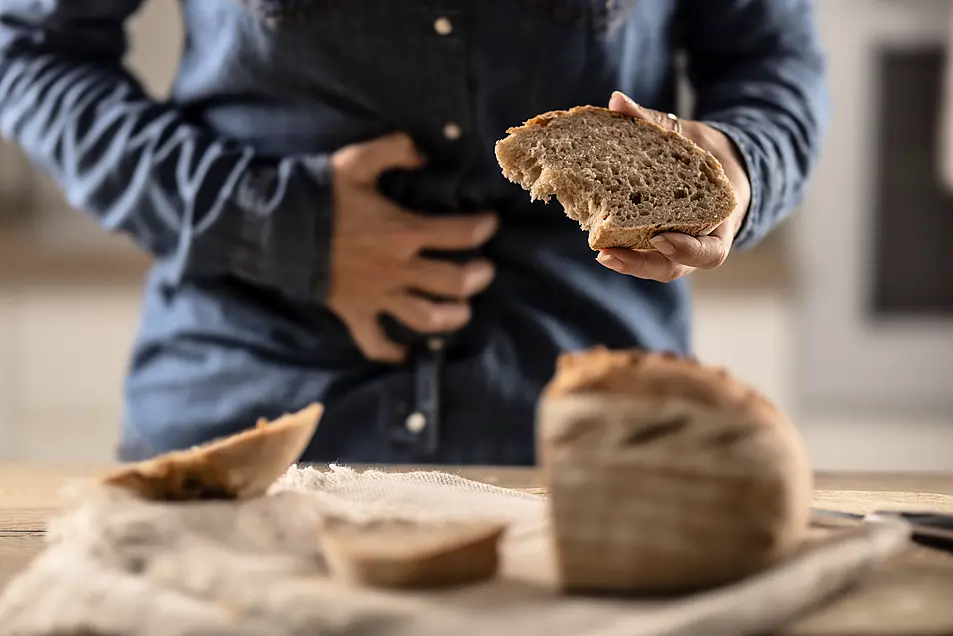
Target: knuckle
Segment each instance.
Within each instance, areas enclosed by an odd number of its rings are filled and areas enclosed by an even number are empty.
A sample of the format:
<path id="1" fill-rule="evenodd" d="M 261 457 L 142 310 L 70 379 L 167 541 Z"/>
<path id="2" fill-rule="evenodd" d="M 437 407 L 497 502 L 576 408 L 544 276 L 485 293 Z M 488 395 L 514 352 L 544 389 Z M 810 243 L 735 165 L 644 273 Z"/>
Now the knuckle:
<path id="1" fill-rule="evenodd" d="M 434 331 L 440 331 L 457 327 L 466 322 L 469 318 L 469 309 L 464 305 L 454 305 L 446 303 L 434 303 L 428 314 L 428 322 L 427 329 Z"/>
<path id="2" fill-rule="evenodd" d="M 438 230 L 444 236 L 446 240 L 452 243 L 467 247 L 476 246 L 479 242 L 479 231 L 478 226 L 468 221 L 449 221 Z"/>
<path id="3" fill-rule="evenodd" d="M 675 267 L 672 274 L 672 278 L 670 282 L 685 276 L 695 269 L 694 267 L 680 265 Z"/>
<path id="4" fill-rule="evenodd" d="M 367 358 L 371 360 L 377 361 L 381 361 L 384 356 L 382 352 L 380 347 L 374 344 L 370 343 L 364 343 L 361 347 L 362 351 Z"/>
<path id="5" fill-rule="evenodd" d="M 402 154 L 408 156 L 413 156 L 416 152 L 415 144 L 410 136 L 405 133 L 398 133 L 393 137 L 394 141 L 395 149 Z"/>
<path id="6" fill-rule="evenodd" d="M 478 226 L 472 223 L 462 223 L 456 232 L 460 239 L 460 242 L 469 245 L 475 245 L 479 239 L 479 230 Z"/>
<path id="7" fill-rule="evenodd" d="M 486 223 L 480 221 L 468 223 L 465 232 L 465 239 L 468 244 L 473 246 L 477 246 L 483 243 L 487 238 Z"/>
<path id="8" fill-rule="evenodd" d="M 659 269 L 653 277 L 656 280 L 663 283 L 668 283 L 674 281 L 679 275 L 679 268 L 676 264 L 672 263 Z"/>
<path id="9" fill-rule="evenodd" d="M 389 220 L 390 225 L 393 231 L 401 235 L 406 239 L 412 239 L 416 242 L 420 242 L 424 233 L 424 221 L 416 214 L 406 211 L 398 206 L 389 204 L 382 206 L 382 215 L 386 216 Z"/>
<path id="10" fill-rule="evenodd" d="M 459 327 L 470 321 L 471 317 L 471 311 L 469 305 L 462 303 L 452 307 L 448 311 L 448 327 Z"/>
<path id="11" fill-rule="evenodd" d="M 439 331 L 444 328 L 447 321 L 447 317 L 444 308 L 438 306 L 438 305 L 431 303 L 431 306 L 427 308 L 423 315 L 424 320 L 423 321 L 424 328 L 429 331 Z"/>
<path id="12" fill-rule="evenodd" d="M 331 165 L 333 169 L 338 170 L 345 171 L 355 164 L 355 155 L 360 151 L 354 146 L 346 146 L 333 153 L 331 160 Z"/>
<path id="13" fill-rule="evenodd" d="M 393 361 L 397 355 L 387 349 L 380 347 L 376 347 L 364 353 L 369 360 L 377 362 L 388 362 Z"/>
<path id="14" fill-rule="evenodd" d="M 710 261 L 710 266 L 712 269 L 717 268 L 724 264 L 728 257 L 728 252 L 725 250 L 719 250 Z"/>
<path id="15" fill-rule="evenodd" d="M 435 322 L 430 302 L 416 297 L 406 297 L 398 313 L 398 317 L 409 326 L 415 329 L 426 331 L 432 330 Z"/>
<path id="16" fill-rule="evenodd" d="M 390 244 L 389 251 L 394 255 L 397 262 L 397 266 L 408 263 L 418 254 L 423 247 L 420 238 L 413 233 L 409 232 L 402 232 L 393 236 Z M 408 265 L 404 265 L 411 270 L 408 274 L 415 278 L 420 275 Z"/>
<path id="17" fill-rule="evenodd" d="M 392 219 L 387 225 L 387 237 L 382 243 L 389 244 L 400 256 L 406 256 L 416 253 L 424 246 L 425 238 L 420 229 L 419 221 L 410 214 L 398 210 L 390 209 L 387 213 Z"/>
<path id="18" fill-rule="evenodd" d="M 422 331 L 431 332 L 435 332 L 440 331 L 443 327 L 443 322 L 437 312 L 433 311 L 426 311 L 421 317 L 418 326 Z"/>
<path id="19" fill-rule="evenodd" d="M 365 332 L 362 338 L 358 341 L 358 345 L 366 357 L 372 360 L 381 362 L 392 361 L 400 359 L 401 353 L 400 349 L 390 344 L 384 335 L 377 330 Z"/>
<path id="20" fill-rule="evenodd" d="M 377 346 L 369 357 L 371 359 L 378 362 L 390 362 L 399 361 L 403 357 L 400 351 L 386 346 Z"/>
<path id="21" fill-rule="evenodd" d="M 619 273 L 625 275 L 639 277 L 643 277 L 643 274 L 638 267 L 622 261 L 622 264 L 617 271 Z"/>
<path id="22" fill-rule="evenodd" d="M 394 147 L 400 149 L 408 149 L 412 147 L 412 141 L 410 137 L 406 132 L 400 131 L 395 131 L 378 138 L 377 141 L 381 144 L 389 144 Z"/>
<path id="23" fill-rule="evenodd" d="M 458 270 L 450 272 L 446 281 L 446 293 L 455 297 L 463 298 L 467 296 L 471 293 L 472 283 L 472 278 L 464 272 Z"/>

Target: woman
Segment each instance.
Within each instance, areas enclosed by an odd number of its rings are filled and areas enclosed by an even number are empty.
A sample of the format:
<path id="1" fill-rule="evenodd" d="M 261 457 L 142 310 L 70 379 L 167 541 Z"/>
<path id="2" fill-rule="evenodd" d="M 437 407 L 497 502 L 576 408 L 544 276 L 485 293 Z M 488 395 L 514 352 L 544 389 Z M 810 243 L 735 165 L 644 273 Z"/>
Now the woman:
<path id="1" fill-rule="evenodd" d="M 154 101 L 122 65 L 125 23 L 143 0 L 6 0 L 0 9 L 0 129 L 57 179 L 73 205 L 96 216 L 107 230 L 126 233 L 156 258 L 146 285 L 142 324 L 129 371 L 120 457 L 129 461 L 208 440 L 319 399 L 328 408 L 305 459 L 314 461 L 532 464 L 534 404 L 560 352 L 594 345 L 690 351 L 689 297 L 684 277 L 696 268 L 718 267 L 730 251 L 754 245 L 796 205 L 815 159 L 825 119 L 824 67 L 809 0 L 505 0 L 423 2 L 348 0 L 182 0 L 187 39 L 171 101 Z M 609 100 L 611 108 L 677 128 L 721 159 L 740 203 L 734 215 L 709 238 L 664 235 L 650 254 L 612 250 L 594 257 L 577 225 L 555 208 L 530 203 L 524 191 L 501 178 L 492 147 L 508 128 L 544 111 Z M 685 52 L 696 100 L 694 120 L 673 119 L 677 52 Z"/>

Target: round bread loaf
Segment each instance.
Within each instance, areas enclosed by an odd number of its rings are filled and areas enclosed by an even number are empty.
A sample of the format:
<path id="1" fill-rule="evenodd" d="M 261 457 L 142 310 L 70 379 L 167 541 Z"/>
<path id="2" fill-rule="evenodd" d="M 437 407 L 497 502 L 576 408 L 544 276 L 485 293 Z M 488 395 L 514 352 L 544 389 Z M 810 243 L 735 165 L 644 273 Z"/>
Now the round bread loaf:
<path id="1" fill-rule="evenodd" d="M 735 581 L 785 559 L 801 542 L 808 530 L 812 492 L 812 476 L 806 451 L 797 431 L 769 401 L 725 371 L 672 355 L 599 348 L 560 357 L 555 374 L 539 402 L 537 429 L 539 454 L 551 495 L 555 547 L 560 583 L 566 591 L 615 591 L 674 592 L 695 590 Z"/>

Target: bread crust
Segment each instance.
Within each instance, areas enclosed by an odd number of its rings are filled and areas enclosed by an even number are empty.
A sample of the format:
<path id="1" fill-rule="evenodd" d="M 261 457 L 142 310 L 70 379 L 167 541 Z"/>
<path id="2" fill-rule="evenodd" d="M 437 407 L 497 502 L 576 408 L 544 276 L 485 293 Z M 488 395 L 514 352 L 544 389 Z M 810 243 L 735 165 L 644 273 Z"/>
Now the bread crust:
<path id="1" fill-rule="evenodd" d="M 323 405 L 315 403 L 295 413 L 287 414 L 271 422 L 261 418 L 254 428 L 188 450 L 169 452 L 151 459 L 122 467 L 104 477 L 101 482 L 108 486 L 124 489 L 146 499 L 165 501 L 188 501 L 206 499 L 241 499 L 259 496 L 286 471 L 289 466 L 299 459 L 313 436 L 323 412 Z"/>
<path id="2" fill-rule="evenodd" d="M 656 236 L 665 233 L 678 233 L 696 237 L 707 236 L 719 226 L 721 222 L 716 223 L 688 223 L 629 228 L 609 228 L 600 225 L 592 229 L 588 235 L 588 243 L 590 248 L 594 250 L 614 249 L 618 248 L 643 251 L 657 250 L 650 240 Z"/>
<path id="3" fill-rule="evenodd" d="M 622 120 L 626 120 L 654 130 L 663 136 L 682 143 L 688 143 L 697 153 L 711 155 L 687 137 L 674 131 L 669 130 L 653 122 L 623 114 L 604 107 L 589 105 L 579 105 L 566 110 L 555 110 L 540 114 L 526 121 L 523 125 L 507 128 L 507 134 L 512 134 L 520 132 L 528 128 L 547 126 L 552 120 L 562 117 L 587 112 L 595 112 Z"/>
<path id="4" fill-rule="evenodd" d="M 556 373 L 544 389 L 543 398 L 551 398 L 578 393 L 598 393 L 661 400 L 677 398 L 693 401 L 704 407 L 746 416 L 752 414 L 757 421 L 771 422 L 775 418 L 784 418 L 775 405 L 761 394 L 729 373 L 726 369 L 701 364 L 697 359 L 668 352 L 651 352 L 637 349 L 611 350 L 602 345 L 583 351 L 563 354 L 557 361 Z"/>
<path id="5" fill-rule="evenodd" d="M 689 138 L 677 132 L 669 130 L 655 123 L 592 105 L 583 105 L 564 110 L 555 110 L 540 114 L 528 120 L 524 124 L 507 129 L 508 138 L 497 142 L 497 157 L 503 167 L 499 150 L 501 144 L 514 137 L 531 129 L 544 127 L 558 118 L 590 112 L 634 123 L 647 129 L 685 150 L 701 157 L 710 170 L 710 177 L 718 188 L 730 199 L 730 203 L 715 222 L 691 222 L 662 224 L 651 224 L 619 227 L 611 225 L 599 224 L 588 230 L 588 244 L 594 250 L 617 248 L 640 250 L 656 250 L 649 240 L 658 235 L 667 232 L 683 233 L 692 236 L 704 236 L 709 234 L 730 216 L 737 204 L 733 188 L 721 164 L 716 157 Z"/>

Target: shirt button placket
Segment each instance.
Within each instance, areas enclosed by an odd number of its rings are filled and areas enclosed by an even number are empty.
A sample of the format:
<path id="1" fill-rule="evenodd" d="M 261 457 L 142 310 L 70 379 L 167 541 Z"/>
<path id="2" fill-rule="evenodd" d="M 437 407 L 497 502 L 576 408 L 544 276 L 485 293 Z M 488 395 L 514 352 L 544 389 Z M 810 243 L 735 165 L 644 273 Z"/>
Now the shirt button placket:
<path id="1" fill-rule="evenodd" d="M 433 30 L 439 38 L 449 39 L 451 35 L 458 39 L 460 34 L 454 35 L 458 31 L 453 19 L 459 20 L 460 13 L 456 10 L 437 15 L 433 23 Z M 441 134 L 446 141 L 455 142 L 463 136 L 463 129 L 458 120 L 451 119 L 443 123 Z M 453 52 L 449 57 L 453 59 L 450 64 L 459 64 L 462 69 L 464 62 L 462 55 L 462 48 L 456 46 L 459 50 Z M 449 104 L 458 107 L 466 107 L 466 95 L 464 91 L 463 96 L 464 104 L 456 104 L 456 93 Z M 447 52 L 444 47 L 440 47 L 445 56 Z M 459 81 L 459 77 L 454 79 Z"/>
<path id="2" fill-rule="evenodd" d="M 439 88 L 433 106 L 433 112 L 441 114 L 436 124 L 444 141 L 448 143 L 447 152 L 454 153 L 454 143 L 463 137 L 469 111 L 469 94 L 466 79 L 467 68 L 460 28 L 461 8 L 448 3 L 445 9 L 439 9 L 433 14 L 432 35 L 427 48 L 432 50 L 431 62 L 434 66 L 436 81 L 430 86 Z M 445 343 L 442 338 L 431 338 L 416 365 L 414 383 L 414 407 L 410 413 L 404 415 L 402 423 L 403 433 L 401 437 L 415 445 L 418 452 L 429 454 L 436 452 L 441 421 L 440 414 L 440 386 Z"/>

